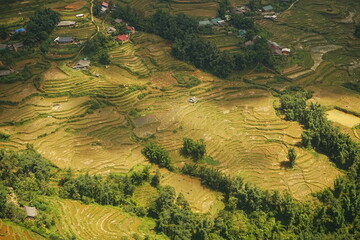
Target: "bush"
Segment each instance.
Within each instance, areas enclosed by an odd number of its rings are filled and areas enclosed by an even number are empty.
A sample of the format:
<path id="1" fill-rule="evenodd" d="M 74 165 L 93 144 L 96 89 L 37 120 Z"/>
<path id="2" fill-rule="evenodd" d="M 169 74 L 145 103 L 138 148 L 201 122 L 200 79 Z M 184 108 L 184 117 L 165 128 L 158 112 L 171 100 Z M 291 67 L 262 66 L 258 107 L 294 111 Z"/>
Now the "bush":
<path id="1" fill-rule="evenodd" d="M 198 140 L 200 141 L 195 141 L 189 138 L 184 138 L 183 140 L 183 144 L 182 153 L 186 156 L 190 156 L 195 160 L 193 161 L 198 161 L 204 157 L 206 152 L 206 145 L 203 139 Z"/>
<path id="2" fill-rule="evenodd" d="M 172 171 L 174 170 L 174 166 L 173 168 L 170 157 L 168 151 L 156 144 L 157 143 L 150 142 L 150 143 L 146 145 L 144 149 L 142 150 L 142 154 L 152 163 L 158 164 L 160 167 L 164 167 Z"/>

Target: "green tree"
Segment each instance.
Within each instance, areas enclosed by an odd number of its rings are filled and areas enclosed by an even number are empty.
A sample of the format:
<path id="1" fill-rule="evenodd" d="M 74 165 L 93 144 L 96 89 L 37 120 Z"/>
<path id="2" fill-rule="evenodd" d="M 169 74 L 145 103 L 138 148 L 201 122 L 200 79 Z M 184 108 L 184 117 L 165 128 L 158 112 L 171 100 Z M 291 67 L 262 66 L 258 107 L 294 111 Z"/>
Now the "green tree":
<path id="1" fill-rule="evenodd" d="M 151 181 L 151 185 L 156 188 L 158 188 L 160 185 L 161 178 L 161 174 L 158 168 L 156 171 L 156 172 Z"/>
<path id="2" fill-rule="evenodd" d="M 109 65 L 110 63 L 110 58 L 108 53 L 106 52 L 102 52 L 99 56 L 98 60 L 100 64 L 105 65 Z"/>
<path id="3" fill-rule="evenodd" d="M 294 148 L 290 148 L 288 151 L 288 157 L 290 164 L 291 167 L 294 167 L 296 158 L 297 158 L 297 155 Z"/>
<path id="4" fill-rule="evenodd" d="M 228 11 L 229 5 L 229 0 L 222 0 L 219 4 L 218 12 L 218 16 L 223 19 L 225 16 L 227 9 Z"/>
<path id="5" fill-rule="evenodd" d="M 1 25 L 0 28 L 0 38 L 4 40 L 7 39 L 8 35 L 9 35 L 9 31 L 7 26 L 3 25 Z"/>
<path id="6" fill-rule="evenodd" d="M 206 151 L 206 145 L 203 139 L 198 140 L 200 141 L 195 141 L 192 139 L 188 138 L 184 138 L 183 140 L 183 144 L 182 153 L 186 156 L 190 156 L 195 160 L 193 161 L 198 161 L 202 159 L 205 155 Z"/>

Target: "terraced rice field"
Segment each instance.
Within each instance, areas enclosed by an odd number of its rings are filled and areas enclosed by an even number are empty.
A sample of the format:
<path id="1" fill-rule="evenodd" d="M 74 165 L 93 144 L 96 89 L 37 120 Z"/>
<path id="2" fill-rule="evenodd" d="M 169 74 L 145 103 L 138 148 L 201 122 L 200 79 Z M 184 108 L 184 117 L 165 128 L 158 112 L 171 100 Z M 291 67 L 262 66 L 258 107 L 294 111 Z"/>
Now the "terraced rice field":
<path id="1" fill-rule="evenodd" d="M 145 33 L 137 32 L 132 38 L 132 43 L 119 44 L 116 48 L 109 53 L 111 58 L 112 63 L 129 71 L 131 74 L 142 77 L 149 77 L 152 73 L 160 71 L 188 71 L 193 70 L 193 67 L 172 57 L 170 53 L 170 43 L 157 36 Z"/>
<path id="2" fill-rule="evenodd" d="M 218 193 L 210 190 L 201 185 L 199 180 L 191 177 L 179 174 L 169 172 L 165 169 L 161 169 L 162 178 L 161 183 L 162 186 L 168 185 L 173 186 L 176 190 L 177 194 L 182 193 L 187 201 L 188 201 L 191 207 L 194 212 L 206 213 L 209 212 L 215 214 L 224 207 L 221 201 L 222 196 Z"/>
<path id="3" fill-rule="evenodd" d="M 326 112 L 327 116 L 328 119 L 335 122 L 350 128 L 352 128 L 360 124 L 360 118 L 351 114 L 346 113 L 335 109 L 331 110 Z"/>
<path id="4" fill-rule="evenodd" d="M 13 224 L 9 225 L 0 219 L 0 240 L 46 240 L 43 237 L 22 227 Z"/>
<path id="5" fill-rule="evenodd" d="M 60 232 L 64 233 L 65 236 L 71 236 L 75 235 L 77 239 L 82 239 L 87 240 L 94 239 L 122 239 L 122 237 L 128 237 L 129 239 L 133 239 L 135 234 L 136 235 L 143 238 L 145 234 L 152 236 L 148 229 L 151 229 L 155 227 L 155 223 L 153 220 L 136 217 L 124 212 L 117 208 L 91 204 L 87 205 L 81 203 L 77 201 L 67 200 L 48 199 L 54 209 L 57 209 L 58 213 L 58 217 L 56 224 Z M 162 239 L 159 235 L 157 239 Z"/>

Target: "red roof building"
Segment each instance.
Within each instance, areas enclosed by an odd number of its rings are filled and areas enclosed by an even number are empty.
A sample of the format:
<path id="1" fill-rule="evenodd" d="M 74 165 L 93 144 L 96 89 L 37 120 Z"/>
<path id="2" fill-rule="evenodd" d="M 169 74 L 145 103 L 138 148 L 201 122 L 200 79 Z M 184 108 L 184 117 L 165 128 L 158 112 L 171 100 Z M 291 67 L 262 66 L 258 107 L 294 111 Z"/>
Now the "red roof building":
<path id="1" fill-rule="evenodd" d="M 101 6 L 104 6 L 102 7 L 108 8 L 108 3 L 104 2 L 102 2 Z"/>
<path id="2" fill-rule="evenodd" d="M 119 35 L 121 36 L 117 36 L 116 39 L 117 40 L 123 42 L 128 41 L 129 40 L 129 36 L 127 35 Z"/>
<path id="3" fill-rule="evenodd" d="M 127 25 L 126 28 L 126 30 L 127 28 L 126 33 L 130 33 L 134 34 L 135 32 L 135 28 Z"/>

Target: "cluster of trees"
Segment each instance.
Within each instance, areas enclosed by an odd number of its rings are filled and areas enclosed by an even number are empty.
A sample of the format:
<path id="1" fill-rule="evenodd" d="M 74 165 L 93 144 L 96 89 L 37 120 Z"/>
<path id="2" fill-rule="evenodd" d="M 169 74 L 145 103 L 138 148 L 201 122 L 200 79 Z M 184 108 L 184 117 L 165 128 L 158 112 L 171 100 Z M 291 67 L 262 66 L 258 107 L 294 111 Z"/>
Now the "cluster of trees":
<path id="1" fill-rule="evenodd" d="M 204 140 L 202 139 L 201 139 L 197 141 L 194 140 L 189 138 L 184 138 L 183 140 L 183 144 L 182 153 L 186 156 L 191 156 L 196 162 L 200 160 L 205 156 L 206 150 L 206 145 Z"/>
<path id="2" fill-rule="evenodd" d="M 34 15 L 30 19 L 30 20 L 26 25 L 26 34 L 22 37 L 24 37 L 24 44 L 32 46 L 39 42 L 41 42 L 47 39 L 48 39 L 49 35 L 53 30 L 56 26 L 59 21 L 59 14 L 56 12 L 48 8 L 44 9 L 41 9 L 36 11 Z"/>
<path id="3" fill-rule="evenodd" d="M 55 225 L 55 222 L 52 214 L 46 203 L 39 198 L 40 195 L 51 195 L 55 194 L 54 188 L 49 184 L 50 180 L 56 173 L 59 170 L 46 160 L 41 157 L 30 145 L 27 149 L 18 153 L 11 151 L 0 150 L 0 218 L 6 218 L 42 235 L 46 237 L 51 227 Z M 38 212 L 38 216 L 35 221 L 27 220 L 24 210 L 21 206 L 25 206 L 24 205 L 37 207 Z M 7 198 L 10 193 L 14 193 L 17 197 L 18 203 Z"/>
<path id="4" fill-rule="evenodd" d="M 200 238 L 194 238 L 196 235 L 200 219 L 198 215 L 192 212 L 189 204 L 181 193 L 176 197 L 176 194 L 174 188 L 169 186 L 165 186 L 160 189 L 160 193 L 158 197 L 150 208 L 149 211 L 151 217 L 157 219 L 157 223 L 156 230 L 164 233 L 171 239 L 184 239 L 182 240 L 191 239 L 202 239 Z"/>
<path id="5" fill-rule="evenodd" d="M 233 72 L 242 70 L 254 66 L 258 63 L 260 63 L 270 67 L 273 66 L 273 57 L 267 43 L 266 39 L 260 38 L 255 39 L 253 47 L 244 48 L 243 51 L 238 53 L 222 52 L 213 44 L 208 41 L 202 39 L 196 35 L 187 35 L 183 38 L 176 39 L 172 49 L 172 54 L 179 59 L 193 64 L 198 68 L 208 71 L 220 77 L 226 77 Z"/>
<path id="6" fill-rule="evenodd" d="M 169 169 L 170 171 L 174 170 L 174 165 L 173 167 L 169 153 L 169 152 L 157 144 L 153 142 L 149 142 L 142 150 L 142 154 L 152 163 L 157 164 L 161 167 L 163 167 Z"/>
<path id="7" fill-rule="evenodd" d="M 107 51 L 112 44 L 113 46 L 113 42 L 111 37 L 110 36 L 108 37 L 102 34 L 103 33 L 99 33 L 91 39 L 86 42 L 83 50 L 85 55 L 91 56 L 92 59 L 99 62 L 100 64 L 105 65 L 109 65 L 110 63 L 110 57 Z"/>
<path id="8" fill-rule="evenodd" d="M 311 103 L 309 107 L 305 101 L 310 98 L 311 93 L 304 91 L 290 91 L 288 90 L 280 96 L 281 109 L 288 120 L 297 121 L 304 125 L 306 130 L 302 135 L 302 144 L 306 147 L 312 147 L 318 151 L 325 154 L 340 168 L 345 169 L 349 169 L 354 163 L 358 161 L 360 149 L 358 145 L 352 141 L 348 135 L 341 133 L 340 129 L 333 126 L 331 122 L 326 117 L 325 112 L 325 108 L 316 103 Z"/>

